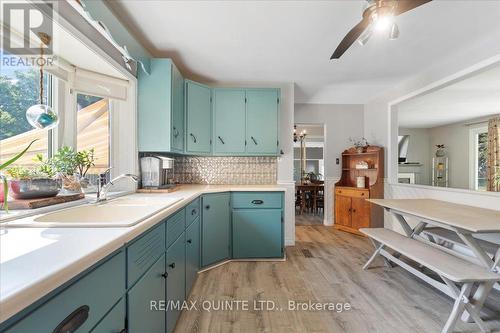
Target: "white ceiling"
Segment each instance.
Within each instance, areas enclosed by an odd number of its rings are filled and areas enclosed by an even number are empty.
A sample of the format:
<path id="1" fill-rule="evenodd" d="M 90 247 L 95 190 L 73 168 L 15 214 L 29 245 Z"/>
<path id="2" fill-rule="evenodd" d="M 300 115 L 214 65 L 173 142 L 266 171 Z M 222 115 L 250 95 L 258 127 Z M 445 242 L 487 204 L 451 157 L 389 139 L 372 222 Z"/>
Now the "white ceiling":
<path id="1" fill-rule="evenodd" d="M 364 0 L 333 1 L 162 1 L 114 0 L 108 3 L 155 56 L 172 57 L 186 77 L 206 82 L 296 82 L 295 101 L 302 103 L 365 103 L 383 91 L 429 67 L 432 62 L 442 61 L 459 53 L 462 48 L 487 37 L 490 30 L 499 31 L 500 1 L 467 0 L 463 1 L 435 0 L 396 18 L 401 34 L 398 40 L 390 41 L 384 36 L 375 36 L 366 46 L 354 45 L 337 61 L 329 59 L 335 48 L 348 31 L 360 20 Z"/>
<path id="2" fill-rule="evenodd" d="M 500 65 L 481 73 L 430 93 L 400 103 L 397 107 L 398 111 L 399 126 L 406 128 L 430 128 L 448 124 L 468 121 L 479 118 L 493 115 L 500 114 Z"/>

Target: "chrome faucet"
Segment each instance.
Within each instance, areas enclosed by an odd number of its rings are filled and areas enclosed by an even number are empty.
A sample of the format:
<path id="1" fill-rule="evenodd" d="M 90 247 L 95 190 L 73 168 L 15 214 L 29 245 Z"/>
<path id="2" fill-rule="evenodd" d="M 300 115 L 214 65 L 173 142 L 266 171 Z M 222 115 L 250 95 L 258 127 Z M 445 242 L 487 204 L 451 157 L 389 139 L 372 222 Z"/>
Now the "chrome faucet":
<path id="1" fill-rule="evenodd" d="M 135 181 L 136 182 L 138 182 L 139 178 L 139 177 L 133 174 L 122 174 L 108 182 L 107 181 L 107 173 L 109 172 L 110 168 L 104 172 L 100 174 L 99 175 L 98 187 L 97 192 L 96 199 L 96 203 L 102 202 L 107 200 L 107 194 L 109 190 L 114 184 L 117 181 L 123 178 L 129 178 Z"/>

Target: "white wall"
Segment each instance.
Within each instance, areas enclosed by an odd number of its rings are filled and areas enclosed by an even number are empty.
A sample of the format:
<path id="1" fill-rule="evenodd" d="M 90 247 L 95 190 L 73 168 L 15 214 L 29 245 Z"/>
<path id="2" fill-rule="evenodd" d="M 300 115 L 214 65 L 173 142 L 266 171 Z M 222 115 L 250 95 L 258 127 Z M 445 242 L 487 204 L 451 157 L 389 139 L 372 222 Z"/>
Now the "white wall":
<path id="1" fill-rule="evenodd" d="M 363 136 L 364 109 L 363 105 L 347 104 L 295 104 L 295 122 L 302 124 L 325 124 L 325 130 L 324 156 L 325 172 L 325 219 L 324 223 L 331 226 L 334 222 L 333 205 L 333 189 L 335 182 L 337 182 L 341 174 L 341 165 L 336 165 L 336 158 L 341 159 L 341 153 L 350 146 L 349 137 L 359 137 Z"/>
<path id="2" fill-rule="evenodd" d="M 433 63 L 426 71 L 419 72 L 412 78 L 383 93 L 376 99 L 365 105 L 364 126 L 365 137 L 371 142 L 387 147 L 387 155 L 394 164 L 386 163 L 386 175 L 389 179 L 384 195 L 389 198 L 427 197 L 499 210 L 500 195 L 493 193 L 487 194 L 465 190 L 438 189 L 424 186 L 398 185 L 395 180 L 397 175 L 397 134 L 398 129 L 396 112 L 391 111 L 393 106 L 402 101 L 453 82 L 480 69 L 500 63 L 500 31 L 489 32 L 482 40 L 477 40 L 475 44 L 465 46 L 462 51 L 451 55 L 445 61 Z M 393 221 L 386 216 L 386 225 L 391 227 Z"/>

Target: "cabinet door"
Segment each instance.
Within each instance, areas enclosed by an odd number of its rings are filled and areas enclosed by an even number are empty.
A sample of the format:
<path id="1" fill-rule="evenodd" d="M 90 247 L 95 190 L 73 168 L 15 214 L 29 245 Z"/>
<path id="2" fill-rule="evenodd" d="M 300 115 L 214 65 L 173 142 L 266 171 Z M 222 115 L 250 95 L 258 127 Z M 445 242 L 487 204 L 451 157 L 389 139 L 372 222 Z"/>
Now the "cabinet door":
<path id="1" fill-rule="evenodd" d="M 223 260 L 229 258 L 230 248 L 230 226 L 229 193 L 219 193 L 217 194 L 212 194 L 204 195 L 202 199 L 202 266 L 206 266 Z"/>
<path id="2" fill-rule="evenodd" d="M 141 333 L 145 332 L 156 333 L 164 333 L 166 325 L 165 320 L 165 312 L 159 306 L 157 310 L 150 308 L 152 301 L 158 301 L 158 304 L 165 299 L 166 291 L 165 289 L 166 283 L 164 276 L 165 270 L 165 253 L 157 261 L 135 285 L 128 291 L 128 317 L 129 333 Z"/>
<path id="3" fill-rule="evenodd" d="M 173 332 L 177 320 L 181 312 L 180 307 L 185 299 L 185 259 L 186 261 L 185 252 L 185 234 L 183 233 L 172 245 L 167 251 L 166 258 L 166 269 L 168 274 L 167 281 L 167 328 L 166 332 Z"/>
<path id="4" fill-rule="evenodd" d="M 336 195 L 335 198 L 336 202 L 335 203 L 335 223 L 338 223 L 339 225 L 351 227 L 351 198 L 346 196 L 338 195 Z"/>
<path id="5" fill-rule="evenodd" d="M 245 153 L 245 91 L 241 89 L 225 89 L 221 88 L 214 90 L 214 142 L 214 153 L 226 154 L 229 153 Z"/>
<path id="6" fill-rule="evenodd" d="M 352 197 L 352 204 L 351 208 L 352 214 L 352 227 L 356 229 L 362 228 L 366 228 L 370 227 L 370 204 L 363 198 L 356 198 Z"/>
<path id="7" fill-rule="evenodd" d="M 172 130 L 171 128 L 172 151 L 180 152 L 184 151 L 184 84 L 184 79 L 178 70 L 174 65 L 172 71 Z"/>
<path id="8" fill-rule="evenodd" d="M 256 89 L 246 91 L 247 105 L 246 104 L 247 112 L 246 139 L 247 143 L 246 150 L 248 153 L 257 155 L 262 154 L 264 155 L 277 154 L 278 150 L 278 90 L 274 89 Z"/>
<path id="9" fill-rule="evenodd" d="M 200 218 L 198 217 L 186 230 L 186 293 L 186 297 L 188 297 L 197 275 L 200 265 Z"/>
<path id="10" fill-rule="evenodd" d="M 119 303 L 115 305 L 115 306 L 90 333 L 110 333 L 125 332 L 125 326 L 126 318 L 125 320 L 126 313 L 126 309 L 125 298 L 122 298 Z"/>
<path id="11" fill-rule="evenodd" d="M 139 151 L 148 152 L 170 152 L 171 148 L 172 94 L 172 70 L 173 66 L 170 59 L 151 59 L 151 72 L 149 75 L 140 70 L 138 72 L 138 90 L 137 94 L 138 100 L 138 147 Z"/>
<path id="12" fill-rule="evenodd" d="M 233 210 L 232 214 L 233 240 L 233 258 L 275 258 L 282 257 L 283 235 L 281 218 L 282 214 L 281 209 L 242 209 L 238 210 Z"/>
<path id="13" fill-rule="evenodd" d="M 194 153 L 211 153 L 211 91 L 209 87 L 189 81 L 186 81 L 186 151 Z"/>

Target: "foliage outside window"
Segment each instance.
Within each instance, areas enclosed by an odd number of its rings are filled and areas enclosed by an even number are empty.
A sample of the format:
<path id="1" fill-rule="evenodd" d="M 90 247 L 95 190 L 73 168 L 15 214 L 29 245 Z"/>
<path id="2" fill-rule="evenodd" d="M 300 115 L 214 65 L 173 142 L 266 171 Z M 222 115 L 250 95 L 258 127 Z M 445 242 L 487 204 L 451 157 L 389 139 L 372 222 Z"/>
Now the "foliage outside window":
<path id="1" fill-rule="evenodd" d="M 19 66 L 1 66 L 0 73 L 0 161 L 5 161 L 16 155 L 19 151 L 20 147 L 25 147 L 33 140 L 38 139 L 27 153 L 15 162 L 13 165 L 32 166 L 36 163 L 32 160 L 37 154 L 48 155 L 49 141 L 49 135 L 47 131 L 34 130 L 27 121 L 25 114 L 26 110 L 31 106 L 35 104 L 39 104 L 39 95 L 40 91 L 39 82 L 39 71 L 32 66 Z M 50 91 L 48 87 L 51 79 L 49 75 L 44 75 L 44 88 L 46 101 L 50 101 L 49 97 Z M 0 58 L 4 57 L 3 49 L 0 54 Z M 12 55 L 4 55 L 12 58 Z"/>

